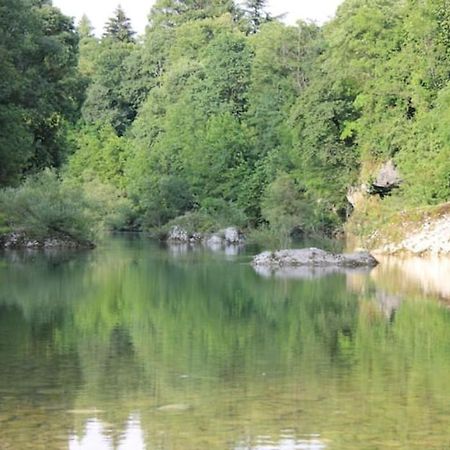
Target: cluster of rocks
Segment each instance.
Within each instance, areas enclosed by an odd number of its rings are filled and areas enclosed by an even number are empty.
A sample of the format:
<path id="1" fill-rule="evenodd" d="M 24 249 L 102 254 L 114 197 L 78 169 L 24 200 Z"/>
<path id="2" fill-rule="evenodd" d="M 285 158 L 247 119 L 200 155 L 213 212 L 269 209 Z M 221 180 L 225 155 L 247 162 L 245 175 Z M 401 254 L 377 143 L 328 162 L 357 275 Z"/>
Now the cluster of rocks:
<path id="1" fill-rule="evenodd" d="M 264 252 L 256 256 L 253 260 L 252 264 L 256 267 L 263 267 L 275 270 L 287 267 L 339 268 L 367 268 L 374 267 L 379 263 L 369 252 L 361 252 L 341 254 L 336 254 L 315 248 L 302 249 L 282 250 L 274 252 Z"/>
<path id="2" fill-rule="evenodd" d="M 211 234 L 197 233 L 199 232 L 190 233 L 181 227 L 179 226 L 174 226 L 169 232 L 167 236 L 167 242 L 174 244 L 203 244 L 211 248 L 235 245 L 240 245 L 245 242 L 245 238 L 242 232 L 237 227 L 229 227 L 216 233 Z"/>
<path id="3" fill-rule="evenodd" d="M 59 248 L 70 249 L 89 248 L 93 248 L 94 244 L 89 241 L 79 241 L 69 237 L 55 237 L 55 236 L 42 239 L 35 239 L 28 236 L 22 232 L 12 232 L 6 234 L 0 235 L 0 248 L 9 249 L 38 249 L 42 248 L 47 249 Z"/>

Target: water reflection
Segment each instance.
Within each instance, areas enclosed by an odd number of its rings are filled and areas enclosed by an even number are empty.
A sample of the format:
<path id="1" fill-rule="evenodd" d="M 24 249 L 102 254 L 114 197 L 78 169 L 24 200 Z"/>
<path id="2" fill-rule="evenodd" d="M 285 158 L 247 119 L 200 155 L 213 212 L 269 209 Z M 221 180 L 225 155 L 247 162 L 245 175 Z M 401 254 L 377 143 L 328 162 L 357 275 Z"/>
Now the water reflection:
<path id="1" fill-rule="evenodd" d="M 254 443 L 246 442 L 239 443 L 237 447 L 233 450 L 324 450 L 328 447 L 320 438 L 318 435 L 306 436 L 300 439 L 296 438 L 292 432 L 284 432 L 278 441 L 274 441 L 271 436 L 257 436 Z"/>
<path id="2" fill-rule="evenodd" d="M 307 266 L 289 267 L 285 266 L 277 267 L 253 266 L 254 269 L 257 274 L 265 278 L 269 278 L 273 277 L 281 279 L 285 279 L 310 280 L 338 274 L 343 275 L 361 275 L 366 276 L 370 273 L 372 269 L 356 268 L 346 268 L 335 266 L 323 267 Z"/>
<path id="3" fill-rule="evenodd" d="M 403 284 L 404 273 L 387 264 L 368 274 L 360 272 L 309 274 L 300 278 L 260 277 L 249 264 L 252 256 L 242 253 L 230 256 L 209 251 L 171 252 L 145 241 L 116 239 L 94 252 L 59 261 L 40 255 L 27 258 L 3 259 L 0 268 L 0 448 L 7 450 L 65 449 L 206 450 L 240 449 L 263 450 L 395 448 L 407 449 L 450 448 L 450 434 L 447 423 L 450 412 L 450 390 L 447 380 L 450 369 L 450 311 L 434 300 L 416 297 L 424 289 L 411 290 L 411 282 Z"/>
<path id="4" fill-rule="evenodd" d="M 84 432 L 82 437 L 71 435 L 69 438 L 69 450 L 146 450 L 143 433 L 138 415 L 132 415 L 128 420 L 123 434 L 118 437 L 118 442 L 116 443 L 110 426 L 102 424 L 102 422 L 96 418 L 89 419 L 86 423 Z"/>
<path id="5" fill-rule="evenodd" d="M 408 294 L 418 294 L 436 296 L 446 300 L 450 300 L 450 258 L 446 257 L 429 257 L 425 258 L 413 257 L 404 258 L 396 257 L 378 257 L 381 263 L 372 273 L 373 280 L 379 285 L 383 285 L 393 292 Z"/>
<path id="6" fill-rule="evenodd" d="M 194 252 L 199 253 L 209 252 L 218 253 L 230 257 L 234 257 L 240 254 L 245 253 L 245 246 L 243 245 L 225 244 L 221 241 L 208 241 L 203 244 L 195 243 L 168 243 L 165 245 L 171 254 L 175 256 L 185 255 L 189 252 L 194 253 Z"/>

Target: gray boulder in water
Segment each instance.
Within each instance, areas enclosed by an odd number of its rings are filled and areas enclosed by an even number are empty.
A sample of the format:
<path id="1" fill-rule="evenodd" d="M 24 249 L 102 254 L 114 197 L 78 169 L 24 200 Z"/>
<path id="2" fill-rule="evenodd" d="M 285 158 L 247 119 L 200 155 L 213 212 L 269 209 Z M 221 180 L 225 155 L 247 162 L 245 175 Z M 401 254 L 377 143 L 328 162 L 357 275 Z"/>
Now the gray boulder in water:
<path id="1" fill-rule="evenodd" d="M 264 252 L 256 256 L 253 260 L 252 265 L 259 267 L 268 267 L 272 268 L 305 266 L 314 267 L 344 267 L 348 268 L 369 267 L 374 267 L 379 263 L 369 252 L 361 252 L 340 254 L 336 254 L 315 248 L 302 249 L 282 250 L 274 252 Z"/>
<path id="2" fill-rule="evenodd" d="M 189 235 L 187 231 L 182 228 L 178 226 L 175 226 L 171 228 L 167 237 L 167 241 L 171 242 L 182 243 L 188 243 L 189 241 Z"/>
<path id="3" fill-rule="evenodd" d="M 243 243 L 244 239 L 242 234 L 238 228 L 234 227 L 229 227 L 224 230 L 223 229 L 224 238 L 227 244 L 239 244 Z"/>

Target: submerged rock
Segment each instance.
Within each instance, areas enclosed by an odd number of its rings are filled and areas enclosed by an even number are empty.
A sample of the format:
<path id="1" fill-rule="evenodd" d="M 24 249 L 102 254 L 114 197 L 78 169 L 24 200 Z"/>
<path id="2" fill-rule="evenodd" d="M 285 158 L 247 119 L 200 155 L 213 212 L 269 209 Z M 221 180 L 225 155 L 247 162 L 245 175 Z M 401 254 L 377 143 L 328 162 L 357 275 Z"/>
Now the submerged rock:
<path id="1" fill-rule="evenodd" d="M 305 249 L 282 250 L 274 252 L 264 252 L 256 256 L 253 260 L 252 264 L 257 267 L 267 267 L 271 268 L 304 266 L 315 267 L 345 267 L 349 268 L 366 267 L 374 267 L 379 263 L 369 252 L 361 252 L 342 254 L 336 254 L 315 248 L 307 248 Z"/>
<path id="2" fill-rule="evenodd" d="M 182 412 L 189 411 L 193 407 L 187 404 L 167 404 L 169 405 L 164 405 L 157 408 L 158 411 L 165 412 Z"/>
<path id="3" fill-rule="evenodd" d="M 74 409 L 65 411 L 69 414 L 78 415 L 93 415 L 105 413 L 105 411 L 99 409 L 94 408 L 90 409 Z"/>

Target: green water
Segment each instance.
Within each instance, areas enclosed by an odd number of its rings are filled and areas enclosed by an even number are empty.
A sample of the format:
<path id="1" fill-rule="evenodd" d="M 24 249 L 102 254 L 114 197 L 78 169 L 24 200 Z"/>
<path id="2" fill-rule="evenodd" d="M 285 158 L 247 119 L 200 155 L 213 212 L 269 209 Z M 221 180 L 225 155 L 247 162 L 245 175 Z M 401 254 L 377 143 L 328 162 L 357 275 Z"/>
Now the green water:
<path id="1" fill-rule="evenodd" d="M 139 450 L 199 450 L 450 449 L 450 312 L 446 305 L 446 277 L 420 279 L 426 272 L 419 261 L 413 264 L 387 262 L 371 273 L 288 273 L 272 276 L 257 274 L 249 264 L 251 252 L 237 254 L 180 248 L 165 249 L 142 238 L 113 238 L 93 252 L 76 254 L 11 253 L 0 255 L 0 449 Z M 438 261 L 440 271 L 447 264 Z"/>

